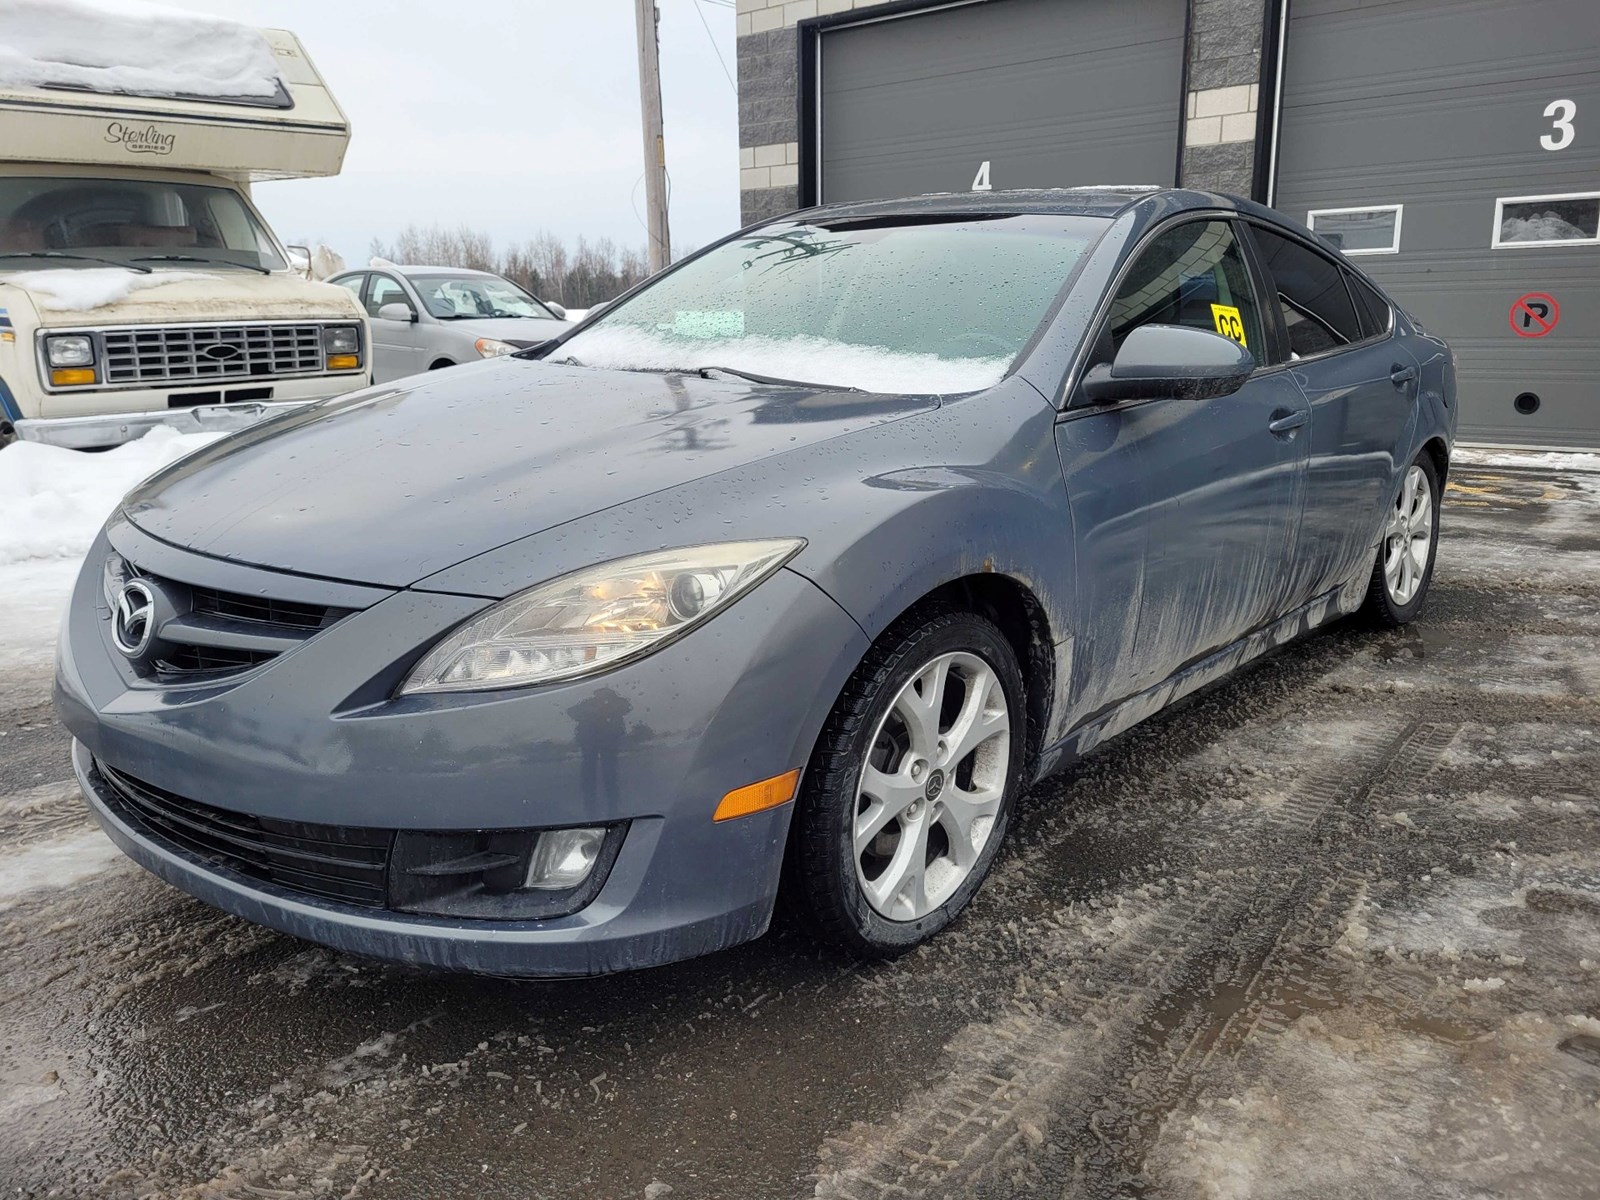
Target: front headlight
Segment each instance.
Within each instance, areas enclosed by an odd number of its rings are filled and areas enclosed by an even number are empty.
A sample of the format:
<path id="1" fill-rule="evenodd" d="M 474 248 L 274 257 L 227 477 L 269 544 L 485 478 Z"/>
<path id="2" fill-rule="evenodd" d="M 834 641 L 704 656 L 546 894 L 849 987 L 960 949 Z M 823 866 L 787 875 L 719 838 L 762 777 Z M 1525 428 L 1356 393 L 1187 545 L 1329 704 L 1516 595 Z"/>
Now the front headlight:
<path id="1" fill-rule="evenodd" d="M 498 339 L 488 338 L 478 338 L 475 343 L 476 349 L 482 358 L 491 358 L 514 353 L 519 347 Z"/>
<path id="2" fill-rule="evenodd" d="M 358 326 L 329 326 L 324 328 L 324 346 L 326 355 L 347 355 L 358 354 L 360 350 L 360 336 Z"/>
<path id="3" fill-rule="evenodd" d="M 46 351 L 50 367 L 80 367 L 91 366 L 95 359 L 93 342 L 89 336 L 79 335 L 66 335 L 46 337 Z"/>
<path id="4" fill-rule="evenodd" d="M 716 544 L 648 553 L 581 570 L 530 589 L 497 604 L 458 627 L 429 652 L 399 688 L 397 694 L 485 690 L 541 684 L 593 674 L 643 656 L 691 630 L 778 569 L 805 545 L 802 539 L 784 538 Z"/>

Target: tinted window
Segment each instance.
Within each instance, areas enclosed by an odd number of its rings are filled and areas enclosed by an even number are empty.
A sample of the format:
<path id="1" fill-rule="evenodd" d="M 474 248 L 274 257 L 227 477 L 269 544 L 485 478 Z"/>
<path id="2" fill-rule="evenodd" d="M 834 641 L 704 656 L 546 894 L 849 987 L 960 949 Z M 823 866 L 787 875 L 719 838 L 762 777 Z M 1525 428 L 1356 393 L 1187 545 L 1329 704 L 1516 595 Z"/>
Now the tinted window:
<path id="1" fill-rule="evenodd" d="M 1366 336 L 1378 336 L 1387 332 L 1391 322 L 1390 304 L 1373 287 L 1360 277 L 1347 272 L 1347 282 L 1361 312 L 1363 328 Z"/>
<path id="2" fill-rule="evenodd" d="M 1193 221 L 1164 231 L 1145 247 L 1120 286 L 1111 308 L 1110 329 L 1114 353 L 1130 331 L 1144 324 L 1167 324 L 1198 328 L 1232 337 L 1261 358 L 1262 339 L 1260 314 L 1240 246 L 1230 224 L 1224 221 Z"/>
<path id="3" fill-rule="evenodd" d="M 1362 329 L 1343 279 L 1344 272 L 1334 261 L 1300 243 L 1261 227 L 1253 228 L 1264 264 L 1273 280 L 1287 333 L 1291 357 L 1307 357 L 1362 339 Z"/>

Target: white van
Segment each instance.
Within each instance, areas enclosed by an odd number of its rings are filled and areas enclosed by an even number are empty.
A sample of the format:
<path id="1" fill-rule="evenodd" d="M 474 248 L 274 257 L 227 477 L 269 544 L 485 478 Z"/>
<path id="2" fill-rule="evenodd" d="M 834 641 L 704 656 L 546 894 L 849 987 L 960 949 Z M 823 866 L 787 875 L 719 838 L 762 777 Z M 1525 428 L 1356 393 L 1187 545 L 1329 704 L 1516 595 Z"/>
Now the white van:
<path id="1" fill-rule="evenodd" d="M 346 288 L 306 280 L 250 200 L 251 181 L 335 175 L 349 139 L 349 124 L 294 35 L 209 17 L 116 7 L 91 0 L 10 0 L 17 9 L 0 29 L 0 320 L 0 445 L 14 436 L 78 449 L 114 445 L 163 423 L 188 431 L 239 429 L 283 405 L 320 400 L 364 386 L 370 381 L 370 343 L 364 310 Z M 75 18 L 72 34 L 94 33 L 88 44 L 51 34 L 52 20 Z M 62 44 L 72 45 L 72 62 L 55 60 Z"/>

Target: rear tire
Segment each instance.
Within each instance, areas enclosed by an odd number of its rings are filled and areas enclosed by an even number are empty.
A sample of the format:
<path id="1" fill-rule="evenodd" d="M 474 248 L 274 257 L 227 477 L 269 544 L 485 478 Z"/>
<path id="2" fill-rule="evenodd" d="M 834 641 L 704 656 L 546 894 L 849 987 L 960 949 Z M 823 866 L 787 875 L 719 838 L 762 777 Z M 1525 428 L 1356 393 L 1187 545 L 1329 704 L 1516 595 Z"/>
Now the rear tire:
<path id="1" fill-rule="evenodd" d="M 901 954 L 940 932 L 965 907 L 985 879 L 1004 837 L 1026 756 L 1027 720 L 1023 679 L 1011 646 L 993 623 L 972 613 L 937 609 L 901 621 L 874 645 L 845 688 L 820 735 L 806 772 L 791 845 L 791 894 L 819 937 L 865 959 Z"/>
<path id="2" fill-rule="evenodd" d="M 1441 489 L 1438 473 L 1430 455 L 1424 452 L 1407 468 L 1388 514 L 1361 613 L 1378 627 L 1396 628 L 1412 622 L 1422 609 L 1431 580 L 1437 549 Z"/>

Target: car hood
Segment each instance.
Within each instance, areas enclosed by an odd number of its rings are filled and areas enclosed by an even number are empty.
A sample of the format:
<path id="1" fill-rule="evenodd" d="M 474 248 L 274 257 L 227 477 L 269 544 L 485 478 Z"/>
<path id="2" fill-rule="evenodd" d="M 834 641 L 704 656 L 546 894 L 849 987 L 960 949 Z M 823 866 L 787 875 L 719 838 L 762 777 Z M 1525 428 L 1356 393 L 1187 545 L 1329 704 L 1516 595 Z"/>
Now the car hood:
<path id="1" fill-rule="evenodd" d="M 501 545 L 651 494 L 797 448 L 938 407 L 930 397 L 876 396 L 649 373 L 595 370 L 504 357 L 340 397 L 274 418 L 189 456 L 149 479 L 125 498 L 123 511 L 139 528 L 170 543 L 221 558 L 340 580 L 401 587 Z M 654 548 L 674 532 L 649 530 L 640 548 Z"/>
<path id="2" fill-rule="evenodd" d="M 287 272 L 265 275 L 241 269 L 209 271 L 198 265 L 183 264 L 184 271 L 158 269 L 147 276 L 128 273 L 137 288 L 118 296 L 119 288 L 106 288 L 105 295 L 118 297 L 87 308 L 65 308 L 49 285 L 59 280 L 70 286 L 78 269 L 51 266 L 47 259 L 39 271 L 8 271 L 0 274 L 0 308 L 25 298 L 31 301 L 41 327 L 70 327 L 252 320 L 364 319 L 365 312 L 346 287 L 307 281 Z M 100 278 L 116 278 L 120 273 L 115 268 L 99 271 Z M 42 278 L 39 288 L 24 286 Z"/>
<path id="3" fill-rule="evenodd" d="M 573 322 L 548 319 L 524 318 L 475 318 L 442 322 L 447 329 L 476 338 L 490 337 L 518 344 L 531 345 L 558 337 L 574 326 Z"/>

